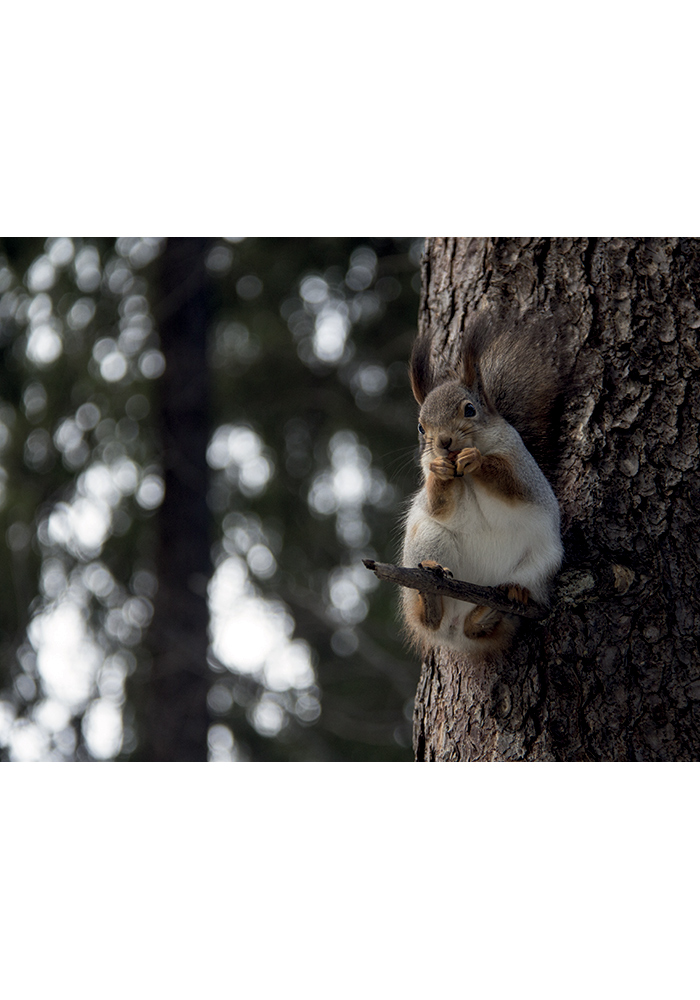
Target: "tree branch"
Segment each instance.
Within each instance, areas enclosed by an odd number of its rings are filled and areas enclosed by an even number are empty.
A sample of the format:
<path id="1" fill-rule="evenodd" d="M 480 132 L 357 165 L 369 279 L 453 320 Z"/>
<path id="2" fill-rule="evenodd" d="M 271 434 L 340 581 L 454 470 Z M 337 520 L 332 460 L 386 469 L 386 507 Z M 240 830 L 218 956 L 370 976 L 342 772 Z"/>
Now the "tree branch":
<path id="1" fill-rule="evenodd" d="M 484 587 L 440 575 L 429 569 L 402 567 L 391 564 L 380 563 L 366 558 L 362 563 L 380 579 L 396 583 L 401 586 L 427 593 L 443 595 L 459 600 L 489 607 L 501 612 L 535 620 L 542 620 L 548 616 L 550 609 L 532 601 L 525 604 L 510 600 L 500 588 Z"/>

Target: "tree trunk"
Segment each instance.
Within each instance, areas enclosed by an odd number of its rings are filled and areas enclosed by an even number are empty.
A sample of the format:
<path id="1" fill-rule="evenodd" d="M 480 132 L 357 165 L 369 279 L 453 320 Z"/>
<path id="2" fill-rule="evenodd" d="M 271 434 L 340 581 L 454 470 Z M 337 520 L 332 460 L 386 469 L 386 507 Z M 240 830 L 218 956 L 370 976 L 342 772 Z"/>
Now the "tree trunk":
<path id="1" fill-rule="evenodd" d="M 700 756 L 700 686 L 697 507 L 700 496 L 697 429 L 700 418 L 698 331 L 700 324 L 700 239 L 432 239 L 426 245 L 419 326 L 432 337 L 446 368 L 457 356 L 467 317 L 483 305 L 514 308 L 522 315 L 554 315 L 566 326 L 563 349 L 575 367 L 574 389 L 562 422 L 562 450 L 552 479 L 562 510 L 566 561 L 555 590 L 553 612 L 545 622 L 523 626 L 510 653 L 477 669 L 440 649 L 425 659 L 413 714 L 416 760 L 697 760 Z"/>
<path id="2" fill-rule="evenodd" d="M 166 495 L 159 511 L 159 538 L 156 562 L 159 587 L 154 602 L 154 615 L 148 638 L 153 660 L 147 690 L 142 759 L 162 761 L 207 761 L 207 733 L 210 720 L 206 702 L 211 679 L 207 664 L 208 628 L 207 583 L 211 574 L 206 450 L 209 433 L 209 384 L 206 351 L 206 336 L 211 317 L 211 304 L 204 263 L 208 240 L 170 238 L 161 257 L 155 310 L 166 367 L 159 383 L 161 437 Z"/>

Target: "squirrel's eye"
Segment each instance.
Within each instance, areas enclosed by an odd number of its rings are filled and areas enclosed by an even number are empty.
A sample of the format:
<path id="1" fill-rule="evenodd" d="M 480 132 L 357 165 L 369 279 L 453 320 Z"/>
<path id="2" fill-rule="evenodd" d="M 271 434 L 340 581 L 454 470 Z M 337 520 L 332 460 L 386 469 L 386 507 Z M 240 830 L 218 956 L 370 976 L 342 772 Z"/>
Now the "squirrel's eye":
<path id="1" fill-rule="evenodd" d="M 471 417 L 475 416 L 476 412 L 475 407 L 469 402 L 464 403 L 464 417 Z"/>
<path id="2" fill-rule="evenodd" d="M 425 431 L 423 427 L 419 422 L 418 424 L 418 430 L 421 435 L 425 435 Z"/>

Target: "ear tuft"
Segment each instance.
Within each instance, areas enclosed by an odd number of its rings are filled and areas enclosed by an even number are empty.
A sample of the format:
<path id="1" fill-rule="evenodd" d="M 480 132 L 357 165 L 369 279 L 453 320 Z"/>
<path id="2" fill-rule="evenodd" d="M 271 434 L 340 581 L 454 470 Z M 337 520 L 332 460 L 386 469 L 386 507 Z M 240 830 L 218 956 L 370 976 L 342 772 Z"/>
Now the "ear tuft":
<path id="1" fill-rule="evenodd" d="M 461 379 L 468 388 L 474 390 L 477 388 L 478 378 L 478 369 L 475 346 L 472 340 L 466 346 L 463 355 L 463 359 Z"/>
<path id="2" fill-rule="evenodd" d="M 409 373 L 414 397 L 421 406 L 433 387 L 434 378 L 430 355 L 430 341 L 426 338 L 418 337 L 414 344 L 411 356 Z"/>

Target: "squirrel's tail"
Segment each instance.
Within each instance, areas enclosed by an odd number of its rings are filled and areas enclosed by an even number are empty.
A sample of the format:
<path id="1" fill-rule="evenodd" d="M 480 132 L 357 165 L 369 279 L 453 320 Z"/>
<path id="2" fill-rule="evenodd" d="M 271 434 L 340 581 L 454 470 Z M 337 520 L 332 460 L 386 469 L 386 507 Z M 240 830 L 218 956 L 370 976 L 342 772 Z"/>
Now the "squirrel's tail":
<path id="1" fill-rule="evenodd" d="M 468 322 L 464 337 L 463 371 L 467 374 L 477 367 L 484 389 L 495 408 L 520 434 L 527 448 L 546 473 L 556 462 L 558 430 L 564 403 L 565 376 L 557 363 L 557 327 L 552 319 L 518 319 L 486 313 L 476 316 Z"/>

